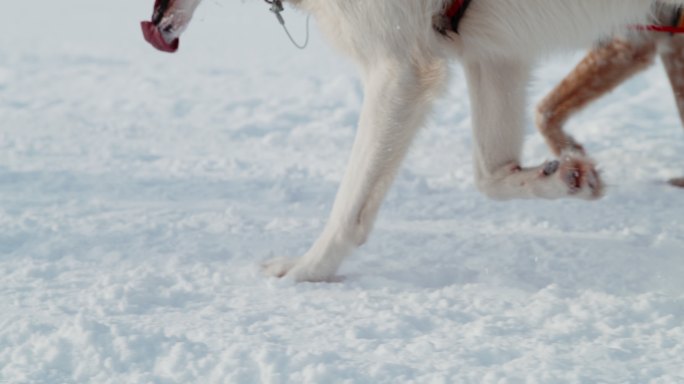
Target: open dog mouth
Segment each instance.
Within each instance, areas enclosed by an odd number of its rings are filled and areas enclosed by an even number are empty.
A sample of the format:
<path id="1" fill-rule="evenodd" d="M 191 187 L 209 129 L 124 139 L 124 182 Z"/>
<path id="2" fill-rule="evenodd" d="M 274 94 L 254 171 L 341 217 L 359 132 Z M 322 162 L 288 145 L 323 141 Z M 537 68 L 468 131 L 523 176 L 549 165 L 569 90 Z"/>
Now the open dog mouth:
<path id="1" fill-rule="evenodd" d="M 179 39 L 174 33 L 173 15 L 166 15 L 166 12 L 169 10 L 172 0 L 155 0 L 155 3 L 152 17 L 150 21 L 144 21 L 140 23 L 145 40 L 160 51 L 169 52 L 176 52 L 179 46 Z"/>

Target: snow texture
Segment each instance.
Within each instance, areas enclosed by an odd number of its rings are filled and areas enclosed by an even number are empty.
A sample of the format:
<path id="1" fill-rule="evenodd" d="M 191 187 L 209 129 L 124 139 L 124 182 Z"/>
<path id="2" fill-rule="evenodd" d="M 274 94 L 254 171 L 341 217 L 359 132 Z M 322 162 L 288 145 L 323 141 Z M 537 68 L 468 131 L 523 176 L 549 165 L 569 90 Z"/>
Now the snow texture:
<path id="1" fill-rule="evenodd" d="M 302 53 L 293 48 L 262 1 L 210 1 L 203 4 L 175 56 L 156 52 L 144 42 L 137 22 L 150 16 L 152 1 L 24 0 L 3 3 L 0 26 L 0 383 L 684 383 L 684 191 L 665 185 L 664 180 L 684 174 L 684 136 L 662 69 L 658 67 L 631 81 L 570 122 L 569 129 L 597 160 L 610 187 L 605 198 L 593 203 L 572 200 L 492 202 L 474 190 L 469 109 L 462 72 L 455 64 L 450 90 L 413 147 L 382 210 L 371 240 L 342 267 L 340 283 L 300 284 L 261 277 L 257 264 L 270 257 L 302 255 L 323 227 L 351 146 L 363 94 L 353 66 L 326 46 L 314 26 L 311 47 Z M 579 58 L 577 53 L 544 62 L 531 85 L 532 101 L 541 98 Z M 551 156 L 530 124 L 524 161 L 537 164 Z M 304 17 L 288 9 L 285 16 L 294 36 L 303 36 Z"/>

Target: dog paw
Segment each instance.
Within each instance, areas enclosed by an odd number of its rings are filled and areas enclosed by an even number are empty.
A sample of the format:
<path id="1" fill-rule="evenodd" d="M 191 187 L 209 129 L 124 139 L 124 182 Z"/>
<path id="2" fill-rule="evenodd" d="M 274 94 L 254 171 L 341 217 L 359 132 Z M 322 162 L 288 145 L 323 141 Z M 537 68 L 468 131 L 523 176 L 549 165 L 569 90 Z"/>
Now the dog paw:
<path id="1" fill-rule="evenodd" d="M 562 183 L 567 187 L 567 191 L 570 196 L 589 200 L 598 199 L 603 195 L 604 189 L 603 183 L 598 172 L 595 168 L 595 164 L 587 158 L 570 154 L 564 154 L 558 165 L 556 172 Z"/>
<path id="2" fill-rule="evenodd" d="M 681 188 L 684 188 L 684 177 L 679 177 L 681 178 L 675 178 L 668 180 L 668 183 L 673 186 Z"/>
<path id="3" fill-rule="evenodd" d="M 268 276 L 277 278 L 281 278 L 285 277 L 288 273 L 296 264 L 296 260 L 282 257 L 276 258 L 266 261 L 261 264 L 261 269 L 264 274 Z"/>
<path id="4" fill-rule="evenodd" d="M 309 264 L 300 259 L 296 259 L 280 257 L 265 262 L 261 264 L 262 272 L 267 276 L 278 278 L 292 279 L 296 282 L 336 282 L 341 280 L 334 275 L 334 271 L 331 272 L 326 269 Z"/>

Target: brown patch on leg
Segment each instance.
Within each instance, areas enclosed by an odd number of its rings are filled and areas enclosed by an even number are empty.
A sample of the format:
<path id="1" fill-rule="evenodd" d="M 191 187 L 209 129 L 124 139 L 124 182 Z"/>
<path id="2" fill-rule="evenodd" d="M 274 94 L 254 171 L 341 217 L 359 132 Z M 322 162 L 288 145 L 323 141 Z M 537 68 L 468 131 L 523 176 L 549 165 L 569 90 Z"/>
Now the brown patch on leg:
<path id="1" fill-rule="evenodd" d="M 591 51 L 560 84 L 541 101 L 537 108 L 537 126 L 553 153 L 559 155 L 563 151 L 568 149 L 584 153 L 583 147 L 563 131 L 563 125 L 571 116 L 604 94 L 612 90 L 622 82 L 651 65 L 656 52 L 656 45 L 654 41 L 638 42 L 630 42 L 620 39 L 615 39 L 610 42 L 600 46 Z"/>

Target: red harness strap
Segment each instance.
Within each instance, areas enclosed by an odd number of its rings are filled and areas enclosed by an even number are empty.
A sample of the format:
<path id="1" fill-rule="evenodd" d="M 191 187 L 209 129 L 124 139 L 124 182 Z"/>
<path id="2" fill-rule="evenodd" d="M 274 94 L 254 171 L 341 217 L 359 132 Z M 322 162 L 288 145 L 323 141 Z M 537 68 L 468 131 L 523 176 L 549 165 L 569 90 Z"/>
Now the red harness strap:
<path id="1" fill-rule="evenodd" d="M 632 29 L 643 31 L 662 32 L 676 34 L 680 34 L 684 33 L 684 27 L 676 26 L 648 25 L 633 25 Z"/>

